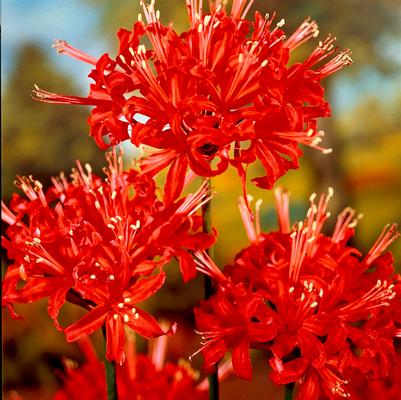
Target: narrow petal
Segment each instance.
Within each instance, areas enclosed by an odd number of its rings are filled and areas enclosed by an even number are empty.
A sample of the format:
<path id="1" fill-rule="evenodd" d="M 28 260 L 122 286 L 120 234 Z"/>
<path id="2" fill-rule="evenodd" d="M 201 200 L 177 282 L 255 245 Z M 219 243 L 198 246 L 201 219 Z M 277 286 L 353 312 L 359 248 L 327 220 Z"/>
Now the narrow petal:
<path id="1" fill-rule="evenodd" d="M 183 250 L 178 250 L 176 253 L 179 261 L 179 265 L 182 276 L 182 277 L 185 283 L 192 279 L 196 276 L 196 269 L 195 262 L 192 256 L 191 256 L 186 252 Z"/>
<path id="2" fill-rule="evenodd" d="M 57 319 L 59 312 L 61 308 L 64 304 L 65 302 L 65 298 L 67 293 L 70 288 L 69 286 L 66 286 L 62 287 L 57 291 L 49 297 L 47 310 L 50 317 L 53 319 L 55 327 L 60 331 L 64 330 L 63 329 L 59 324 L 58 320 Z"/>
<path id="3" fill-rule="evenodd" d="M 166 275 L 162 270 L 158 273 L 148 278 L 140 279 L 135 282 L 128 290 L 124 292 L 124 297 L 129 297 L 132 303 L 137 303 L 147 299 L 157 292 L 163 285 L 166 279 Z"/>
<path id="4" fill-rule="evenodd" d="M 72 342 L 86 335 L 90 335 L 102 326 L 105 320 L 108 311 L 108 307 L 103 305 L 104 306 L 99 306 L 90 311 L 75 323 L 71 325 L 64 330 L 68 342 Z"/>
<path id="5" fill-rule="evenodd" d="M 136 313 L 137 317 L 130 318 L 126 323 L 128 326 L 144 338 L 149 339 L 157 337 L 166 334 L 171 335 L 175 333 L 175 325 L 172 326 L 169 331 L 165 332 L 160 326 L 154 317 L 142 310 L 138 309 L 137 308 Z"/>
<path id="6" fill-rule="evenodd" d="M 232 353 L 232 361 L 234 373 L 240 378 L 248 380 L 252 380 L 252 369 L 250 357 L 249 352 L 249 342 L 247 339 L 243 339 L 240 343 L 233 348 Z"/>
<path id="7" fill-rule="evenodd" d="M 109 315 L 106 321 L 106 358 L 111 361 L 115 361 L 121 365 L 125 360 L 125 352 L 124 354 L 125 340 L 124 324 L 121 315 L 117 314 Z"/>
<path id="8" fill-rule="evenodd" d="M 179 197 L 183 189 L 185 181 L 186 174 L 188 167 L 188 162 L 185 156 L 181 156 L 176 158 L 169 169 L 167 176 L 166 181 L 164 196 L 164 200 L 166 203 L 170 203 Z"/>

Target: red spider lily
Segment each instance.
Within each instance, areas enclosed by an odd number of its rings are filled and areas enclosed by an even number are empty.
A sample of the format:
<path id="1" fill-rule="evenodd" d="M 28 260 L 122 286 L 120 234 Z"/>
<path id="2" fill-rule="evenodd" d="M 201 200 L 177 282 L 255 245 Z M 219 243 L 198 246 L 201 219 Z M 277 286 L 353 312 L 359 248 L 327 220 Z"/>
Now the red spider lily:
<path id="1" fill-rule="evenodd" d="M 288 194 L 276 191 L 279 231 L 267 234 L 261 232 L 259 218 L 260 201 L 256 208 L 256 222 L 252 218 L 244 199 L 240 203 L 240 210 L 251 245 L 237 255 L 233 264 L 226 267 L 222 273 L 205 255 L 197 260 L 198 270 L 213 277 L 218 287 L 217 294 L 201 305 L 195 312 L 198 329 L 206 339 L 201 348 L 207 368 L 232 348 L 234 373 L 242 377 L 250 377 L 249 357 L 242 364 L 234 362 L 236 347 L 243 343 L 242 354 L 248 354 L 249 348 L 258 348 L 267 352 L 272 370 L 271 379 L 279 385 L 298 381 L 297 399 L 308 399 L 349 397 L 353 393 L 352 376 L 363 373 L 367 378 L 382 379 L 391 373 L 396 357 L 393 339 L 399 335 L 399 319 L 401 304 L 401 277 L 394 273 L 392 254 L 385 250 L 399 235 L 394 224 L 386 228 L 365 257 L 356 249 L 346 243 L 353 236 L 358 218 L 350 207 L 339 215 L 333 234 L 329 236 L 322 233 L 323 226 L 330 214 L 327 209 L 332 190 L 327 195 L 322 195 L 316 204 L 316 194 L 310 197 L 310 207 L 305 220 L 290 227 Z M 258 313 L 252 311 L 245 320 L 245 307 L 239 313 L 242 298 L 250 304 L 258 303 Z M 264 332 L 267 337 L 251 337 L 250 323 L 258 324 L 258 334 Z M 232 330 L 236 332 L 232 338 L 227 339 Z"/>
<path id="2" fill-rule="evenodd" d="M 53 179 L 53 185 L 45 194 L 40 183 L 30 178 L 18 178 L 18 184 L 28 199 L 14 195 L 9 208 L 2 203 L 2 218 L 9 225 L 2 243 L 13 263 L 7 270 L 3 283 L 3 304 L 17 317 L 11 306 L 15 303 L 28 303 L 49 296 L 48 311 L 58 329 L 62 329 L 57 320 L 59 310 L 67 299 L 88 309 L 88 313 L 79 320 L 65 329 L 67 340 L 72 341 L 93 332 L 105 324 L 107 335 L 107 358 L 122 363 L 124 359 L 124 325 L 128 326 L 145 338 L 149 338 L 171 332 L 162 330 L 154 318 L 136 306 L 153 295 L 164 285 L 165 275 L 162 268 L 173 257 L 178 257 L 184 281 L 193 278 L 196 272 L 194 261 L 185 251 L 208 248 L 214 241 L 213 236 L 198 232 L 201 227 L 201 217 L 193 214 L 207 200 L 205 187 L 176 202 L 165 204 L 157 199 L 155 184 L 151 178 L 139 175 L 134 169 L 123 173 L 122 155 L 114 153 L 107 154 L 108 166 L 105 170 L 107 177 L 104 181 L 93 174 L 88 164 L 85 173 L 79 162 L 77 170 L 73 170 L 71 183 L 63 175 Z"/>
<path id="3" fill-rule="evenodd" d="M 271 311 L 264 306 L 264 301 L 262 296 L 249 295 L 241 284 L 233 285 L 222 275 L 218 268 L 208 256 L 200 252 L 196 254 L 199 270 L 217 279 L 221 286 L 222 290 L 210 299 L 201 303 L 201 307 L 195 309 L 195 316 L 199 333 L 204 341 L 201 351 L 204 357 L 204 367 L 208 372 L 212 366 L 221 360 L 226 352 L 231 348 L 233 369 L 236 375 L 242 378 L 250 380 L 252 376 L 251 363 L 249 352 L 251 342 L 265 342 L 271 340 L 276 334 L 276 330 L 272 323 L 273 319 Z"/>
<path id="4" fill-rule="evenodd" d="M 245 189 L 246 166 L 259 159 L 265 170 L 265 175 L 251 180 L 261 188 L 271 188 L 276 180 L 289 169 L 298 167 L 298 160 L 302 153 L 298 144 L 314 147 L 326 153 L 331 151 L 318 146 L 324 132 L 317 130 L 317 118 L 330 116 L 330 106 L 325 100 L 320 80 L 351 63 L 349 50 L 339 52 L 331 36 L 321 42 L 305 61 L 289 65 L 290 53 L 303 43 L 319 34 L 316 21 L 306 19 L 294 33 L 287 38 L 282 30 L 284 19 L 274 24 L 275 15 L 262 17 L 257 11 L 253 21 L 244 20 L 253 0 L 234 0 L 230 12 L 220 0 L 210 1 L 210 12 L 205 14 L 201 0 L 187 0 L 190 29 L 180 35 L 170 26 L 162 26 L 153 1 L 148 6 L 142 1 L 145 22 L 141 15 L 130 31 L 121 28 L 118 34 L 120 46 L 115 60 L 106 54 L 97 59 L 84 54 L 63 41 L 56 42 L 58 51 L 95 66 L 90 76 L 94 81 L 88 97 L 66 96 L 48 92 L 35 87 L 34 98 L 44 102 L 89 105 L 95 107 L 89 119 L 90 133 L 102 149 L 129 139 L 136 145 L 145 145 L 155 149 L 141 162 L 143 172 L 153 174 L 169 166 L 169 171 L 165 191 L 167 200 L 177 198 L 183 189 L 185 175 L 188 168 L 201 176 L 210 177 L 222 173 L 230 164 L 236 167 Z M 152 48 L 147 50 L 141 42 L 144 37 L 151 42 Z"/>
<path id="5" fill-rule="evenodd" d="M 177 399 L 188 400 L 207 400 L 207 386 L 203 382 L 198 383 L 199 373 L 191 368 L 188 363 L 182 360 L 177 364 L 165 363 L 166 344 L 164 338 L 157 338 L 153 350 L 148 356 L 144 354 L 136 354 L 135 345 L 132 339 L 128 340 L 127 359 L 123 365 L 117 367 L 117 383 L 118 399 L 126 399 L 173 400 Z M 73 368 L 73 363 L 69 360 L 65 362 L 65 373 L 63 377 L 64 385 L 54 396 L 54 400 L 71 400 L 84 398 L 90 400 L 107 399 L 104 365 L 98 360 L 89 339 L 83 338 L 78 342 L 85 355 L 87 362 L 78 368 Z"/>

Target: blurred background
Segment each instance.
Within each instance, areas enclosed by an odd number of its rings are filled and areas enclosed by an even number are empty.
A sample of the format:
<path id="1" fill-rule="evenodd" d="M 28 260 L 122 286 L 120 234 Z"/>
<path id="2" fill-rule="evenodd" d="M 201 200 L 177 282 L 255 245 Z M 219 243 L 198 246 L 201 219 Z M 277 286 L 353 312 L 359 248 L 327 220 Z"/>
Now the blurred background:
<path id="1" fill-rule="evenodd" d="M 335 213 L 348 204 L 365 215 L 357 228 L 355 244 L 367 252 L 386 223 L 401 221 L 401 50 L 401 3 L 397 0 L 304 0 L 296 2 L 288 0 L 258 0 L 253 8 L 263 13 L 277 11 L 278 17 L 286 20 L 285 30 L 290 33 L 309 15 L 318 21 L 322 39 L 330 32 L 337 36 L 340 47 L 352 49 L 354 64 L 325 81 L 326 94 L 333 107 L 333 118 L 320 122 L 320 128 L 326 131 L 325 146 L 333 148 L 333 153 L 325 156 L 306 149 L 299 170 L 290 172 L 277 183 L 291 191 L 293 221 L 303 218 L 310 193 L 324 191 L 331 185 L 336 193 L 331 212 Z M 2 40 L 1 44 L 2 134 L 2 184 L 3 198 L 8 199 L 14 190 L 13 182 L 16 174 L 32 174 L 46 184 L 51 176 L 70 169 L 77 159 L 90 163 L 99 172 L 104 162 L 103 154 L 89 137 L 86 121 L 89 109 L 34 103 L 30 97 L 33 84 L 58 93 L 86 95 L 88 90 L 88 66 L 58 54 L 51 47 L 53 39 L 63 39 L 95 57 L 109 51 L 113 56 L 117 48 L 116 32 L 120 26 L 130 29 L 140 9 L 136 0 L 34 0 L 2 0 L 1 5 Z M 18 308 L 25 321 L 13 321 L 3 312 L 3 383 L 6 394 L 15 389 L 26 399 L 51 399 L 60 383 L 58 371 L 62 369 L 62 356 L 82 362 L 82 357 L 75 344 L 66 344 L 63 335 L 55 330 L 45 310 L 45 302 Z M 168 284 L 147 307 L 154 313 L 179 322 L 181 327 L 176 337 L 170 340 L 169 360 L 175 361 L 180 357 L 186 358 L 198 348 L 199 342 L 192 330 L 192 308 L 202 296 L 202 281 L 200 277 L 184 287 L 173 265 Z M 222 266 L 232 260 L 234 256 L 247 242 L 236 206 L 241 190 L 235 170 L 213 180 L 217 194 L 214 200 L 214 220 L 221 237 L 216 247 L 217 262 Z M 268 366 L 255 354 L 255 378 L 252 384 L 229 378 L 222 386 L 222 399 L 281 398 L 280 390 L 267 383 Z M 187 29 L 185 0 L 159 0 L 157 6 L 166 25 L 173 18 L 176 31 Z M 248 187 L 254 198 L 263 198 L 262 226 L 267 230 L 276 229 L 271 193 Z M 80 310 L 66 306 L 62 317 L 67 325 L 80 314 Z M 309 43 L 298 50 L 297 57 L 303 58 L 317 43 Z M 399 242 L 392 246 L 398 266 L 401 259 L 401 247 Z M 93 339 L 100 353 L 103 339 L 95 334 Z M 202 358 L 196 357 L 193 366 L 200 367 Z M 145 351 L 144 342 L 139 345 Z"/>

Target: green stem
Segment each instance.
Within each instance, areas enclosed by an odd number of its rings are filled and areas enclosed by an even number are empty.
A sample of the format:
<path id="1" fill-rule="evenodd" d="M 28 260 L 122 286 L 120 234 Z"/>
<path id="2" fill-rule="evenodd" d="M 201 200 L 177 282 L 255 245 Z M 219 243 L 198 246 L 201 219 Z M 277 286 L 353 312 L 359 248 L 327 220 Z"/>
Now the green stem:
<path id="1" fill-rule="evenodd" d="M 117 388 L 116 375 L 116 365 L 114 361 L 108 361 L 106 357 L 105 358 L 105 372 L 107 392 L 107 399 L 110 400 L 118 400 Z M 103 326 L 102 331 L 104 336 L 105 342 L 105 350 L 106 348 L 106 331 L 105 326 Z"/>
<path id="2" fill-rule="evenodd" d="M 208 376 L 209 386 L 209 400 L 219 400 L 219 389 L 218 370 L 218 366 L 216 363 L 215 370 Z M 202 208 L 203 232 L 208 233 L 212 233 L 212 205 L 210 200 Z M 204 289 L 205 299 L 210 298 L 214 293 L 214 289 L 212 279 L 208 276 L 204 276 Z M 211 178 L 205 178 L 207 186 L 207 195 L 208 197 L 212 194 L 211 182 Z M 213 247 L 207 250 L 208 255 L 213 259 L 214 254 Z"/>
<path id="3" fill-rule="evenodd" d="M 284 387 L 284 400 L 291 400 L 293 399 L 293 395 L 295 384 L 293 381 L 292 383 L 286 384 Z"/>

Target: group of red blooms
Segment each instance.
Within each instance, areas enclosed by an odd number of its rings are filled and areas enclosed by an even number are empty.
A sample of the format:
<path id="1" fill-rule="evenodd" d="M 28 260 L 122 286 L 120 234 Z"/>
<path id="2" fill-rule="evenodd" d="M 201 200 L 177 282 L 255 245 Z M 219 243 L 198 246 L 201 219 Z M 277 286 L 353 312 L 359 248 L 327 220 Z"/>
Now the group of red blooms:
<path id="1" fill-rule="evenodd" d="M 190 28 L 179 36 L 170 25 L 163 26 L 153 0 L 148 5 L 142 0 L 143 12 L 131 30 L 119 30 L 120 47 L 114 60 L 106 53 L 97 60 L 62 41 L 56 43 L 57 50 L 94 66 L 90 76 L 93 80 L 88 97 L 64 96 L 35 88 L 34 97 L 43 102 L 95 106 L 89 118 L 90 132 L 99 147 L 106 148 L 128 140 L 148 150 L 131 170 L 123 171 L 122 154 L 115 150 L 107 154 L 106 179 L 96 176 L 89 165 L 77 164 L 69 180 L 62 174 L 52 180 L 53 185 L 47 190 L 32 177 L 17 177 L 17 184 L 26 196 L 13 195 L 9 207 L 2 203 L 2 218 L 9 226 L 1 242 L 11 261 L 3 281 L 3 303 L 15 319 L 14 303 L 28 303 L 48 297 L 48 311 L 57 329 L 64 331 L 67 341 L 85 340 L 86 336 L 105 326 L 107 359 L 117 362 L 118 396 L 155 399 L 168 392 L 175 399 L 203 399 L 207 395 L 195 385 L 194 374 L 179 366 L 167 365 L 133 353 L 127 328 L 148 339 L 175 333 L 176 324 L 167 329 L 138 305 L 162 289 L 166 277 L 163 267 L 172 259 L 177 258 L 184 282 L 195 277 L 197 270 L 213 279 L 216 293 L 195 309 L 197 332 L 204 338 L 201 347 L 206 371 L 210 371 L 231 351 L 234 374 L 244 379 L 252 379 L 250 348 L 262 350 L 267 356 L 273 382 L 283 385 L 297 382 L 297 399 L 370 399 L 373 392 L 391 398 L 400 386 L 395 374 L 400 370 L 400 356 L 393 343 L 401 337 L 401 277 L 394 273 L 392 254 L 385 250 L 398 235 L 395 225 L 388 225 L 366 256 L 348 244 L 358 219 L 352 209 L 343 210 L 330 237 L 322 232 L 332 191 L 317 200 L 313 194 L 305 221 L 290 225 L 288 194 L 276 190 L 279 231 L 267 234 L 260 231 L 258 201 L 254 220 L 245 188 L 247 166 L 259 159 L 266 174 L 251 181 L 268 190 L 289 168 L 297 168 L 301 143 L 329 153 L 319 146 L 324 132 L 317 130 L 317 118 L 331 115 L 320 81 L 351 62 L 348 49 L 340 53 L 331 36 L 321 42 L 306 60 L 288 65 L 291 51 L 318 34 L 317 24 L 308 18 L 288 39 L 283 32 L 284 19 L 274 24 L 275 14 L 263 16 L 256 12 L 253 22 L 245 19 L 253 0 L 233 0 L 230 12 L 222 0 L 210 1 L 208 14 L 203 9 L 202 0 L 187 0 Z M 186 184 L 195 175 L 207 178 L 223 173 L 231 165 L 237 169 L 245 193 L 239 207 L 250 242 L 222 272 L 205 251 L 215 243 L 215 232 L 204 232 L 199 209 L 212 198 L 206 183 L 195 193 L 181 196 Z M 82 382 L 91 381 L 86 398 L 106 398 L 103 366 L 85 346 L 88 362 L 80 370 L 69 370 L 64 389 L 55 396 L 58 400 L 82 396 Z M 63 328 L 58 321 L 59 310 L 67 300 L 88 310 L 82 318 Z M 168 167 L 163 198 L 159 196 L 153 176 Z M 140 41 L 145 37 L 153 47 L 148 50 Z"/>
<path id="2" fill-rule="evenodd" d="M 306 220 L 290 226 L 288 193 L 276 190 L 276 202 L 279 230 L 268 234 L 261 232 L 259 221 L 253 224 L 251 215 L 244 202 L 239 205 L 250 244 L 236 256 L 233 264 L 226 266 L 222 272 L 204 252 L 196 252 L 198 269 L 212 277 L 217 284 L 216 294 L 195 309 L 197 328 L 203 339 L 202 350 L 206 370 L 218 362 L 227 351 L 231 351 L 234 374 L 245 379 L 252 379 L 249 349 L 253 348 L 265 351 L 272 370 L 270 377 L 277 385 L 299 381 L 298 399 L 340 398 L 367 399 L 353 383 L 355 377 L 365 376 L 364 382 L 386 378 L 391 372 L 398 357 L 393 343 L 394 337 L 401 337 L 401 276 L 394 273 L 392 254 L 385 249 L 398 237 L 395 225 L 387 226 L 365 257 L 356 248 L 346 245 L 354 233 L 357 220 L 354 210 L 347 208 L 339 215 L 331 237 L 322 233 L 323 226 L 330 214 L 326 209 L 332 193 L 331 189 L 328 195 L 322 195 L 316 204 L 316 195 L 312 194 Z"/>

